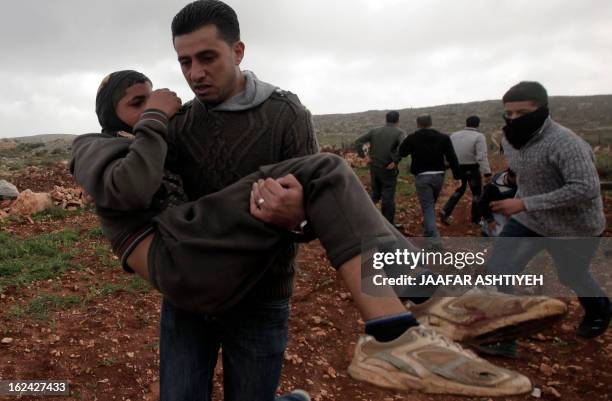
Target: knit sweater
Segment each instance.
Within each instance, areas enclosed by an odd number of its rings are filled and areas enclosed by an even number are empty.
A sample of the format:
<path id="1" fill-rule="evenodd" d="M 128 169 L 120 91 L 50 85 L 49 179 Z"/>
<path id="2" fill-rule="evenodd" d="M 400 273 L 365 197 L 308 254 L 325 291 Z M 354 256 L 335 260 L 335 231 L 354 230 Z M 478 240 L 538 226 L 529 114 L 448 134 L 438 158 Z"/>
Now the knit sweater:
<path id="1" fill-rule="evenodd" d="M 450 139 L 448 135 L 443 134 L 433 129 L 427 128 L 423 128 L 408 136 L 399 147 L 399 154 L 402 158 L 410 154 L 412 158 L 410 172 L 415 175 L 425 172 L 434 171 L 439 171 L 444 172 L 446 169 L 445 159 L 449 164 L 455 179 L 460 179 L 461 175 L 459 168 L 459 164 Z"/>
<path id="2" fill-rule="evenodd" d="M 479 164 L 480 172 L 485 175 L 491 174 L 491 170 L 489 164 L 487 154 L 487 146 L 485 136 L 474 128 L 467 127 L 464 129 L 453 133 L 450 137 L 460 165 L 466 165 Z"/>
<path id="3" fill-rule="evenodd" d="M 366 143 L 370 143 L 369 154 L 371 162 L 371 166 L 384 168 L 392 162 L 398 164 L 401 159 L 398 152 L 399 146 L 406 136 L 406 132 L 393 125 L 388 125 L 373 129 L 358 138 L 355 143 L 358 154 L 362 157 L 364 157 L 363 147 Z"/>
<path id="4" fill-rule="evenodd" d="M 531 230 L 543 236 L 565 237 L 578 236 L 598 236 L 605 230 L 605 219 L 598 175 L 594 162 L 594 156 L 590 145 L 570 130 L 549 118 L 535 136 L 519 150 L 514 149 L 504 138 L 503 143 L 510 168 L 516 172 L 518 189 L 517 196 L 523 200 L 526 210 L 512 217 Z"/>
<path id="5" fill-rule="evenodd" d="M 226 103 L 232 107 L 222 104 L 211 109 L 196 99 L 186 104 L 171 121 L 169 126 L 167 168 L 183 177 L 185 191 L 191 200 L 221 190 L 264 165 L 276 163 L 291 158 L 316 153 L 318 146 L 312 127 L 310 114 L 295 95 L 287 91 L 275 90 L 263 99 L 259 96 L 246 93 L 242 98 L 255 100 L 250 105 L 230 99 Z M 276 265 L 270 268 L 251 293 L 261 299 L 279 299 L 291 296 L 294 263 L 297 247 L 289 235 L 282 246 L 284 250 Z M 260 80 L 257 85 L 249 85 L 248 79 L 257 79 L 252 74 L 247 77 L 247 91 L 266 87 Z"/>

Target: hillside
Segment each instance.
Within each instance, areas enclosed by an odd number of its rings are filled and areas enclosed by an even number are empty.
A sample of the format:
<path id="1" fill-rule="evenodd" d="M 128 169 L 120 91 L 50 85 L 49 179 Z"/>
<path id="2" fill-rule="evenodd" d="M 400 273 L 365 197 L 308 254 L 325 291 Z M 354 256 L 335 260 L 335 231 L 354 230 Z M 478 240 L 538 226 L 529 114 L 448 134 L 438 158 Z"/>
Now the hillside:
<path id="1" fill-rule="evenodd" d="M 579 133 L 593 145 L 606 144 L 612 144 L 612 95 L 597 95 L 595 96 L 565 96 L 551 97 L 550 102 L 551 111 L 555 120 Z M 398 110 L 400 114 L 400 124 L 402 128 L 409 132 L 413 131 L 415 126 L 414 121 L 419 114 L 428 113 L 432 115 L 434 123 L 434 127 L 443 132 L 450 133 L 463 127 L 467 116 L 475 114 L 480 116 L 482 132 L 498 137 L 501 133 L 503 108 L 500 100 L 488 100 L 475 102 L 418 108 L 410 108 Z M 369 129 L 384 124 L 384 117 L 387 110 L 372 110 L 358 113 L 319 115 L 313 117 L 315 129 L 322 143 L 331 144 L 349 143 L 355 138 Z"/>
<path id="2" fill-rule="evenodd" d="M 550 97 L 552 116 L 562 124 L 574 130 L 594 145 L 607 145 L 612 143 L 612 95 L 598 95 L 594 96 L 566 96 Z M 466 117 L 475 113 L 481 117 L 481 127 L 482 131 L 496 138 L 501 134 L 502 120 L 502 105 L 500 100 L 489 100 L 466 103 L 452 104 L 418 108 L 407 108 L 399 110 L 401 127 L 410 132 L 414 130 L 414 121 L 419 114 L 428 113 L 432 115 L 435 127 L 443 132 L 450 133 L 463 127 Z M 316 132 L 322 144 L 333 144 L 350 143 L 360 134 L 383 123 L 386 110 L 371 110 L 363 112 L 342 114 L 313 115 L 313 121 Z M 14 149 L 21 143 L 26 156 L 36 152 L 31 152 L 35 146 L 52 153 L 55 149 L 68 150 L 75 135 L 61 134 L 51 134 L 14 138 L 0 139 L 0 157 L 8 157 L 7 150 Z M 12 152 L 11 157 L 15 156 Z"/>

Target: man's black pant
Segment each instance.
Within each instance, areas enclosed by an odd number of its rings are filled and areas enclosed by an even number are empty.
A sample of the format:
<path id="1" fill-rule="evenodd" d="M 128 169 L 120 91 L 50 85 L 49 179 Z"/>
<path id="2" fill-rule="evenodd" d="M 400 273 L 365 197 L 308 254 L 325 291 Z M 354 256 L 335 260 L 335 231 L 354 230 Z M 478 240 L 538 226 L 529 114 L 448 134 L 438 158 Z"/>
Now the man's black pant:
<path id="1" fill-rule="evenodd" d="M 398 174 L 399 172 L 398 168 L 390 169 L 385 169 L 384 167 L 370 166 L 371 182 L 372 192 L 371 196 L 372 200 L 375 204 L 382 200 L 381 210 L 384 217 L 392 224 L 394 223 L 395 207 L 395 194 Z"/>
<path id="2" fill-rule="evenodd" d="M 451 196 L 443 208 L 443 212 L 446 217 L 450 217 L 457 204 L 466 191 L 468 184 L 472 193 L 471 216 L 472 223 L 478 224 L 479 222 L 478 202 L 482 193 L 482 180 L 478 164 L 470 164 L 468 165 L 460 165 L 461 175 L 461 185 Z"/>

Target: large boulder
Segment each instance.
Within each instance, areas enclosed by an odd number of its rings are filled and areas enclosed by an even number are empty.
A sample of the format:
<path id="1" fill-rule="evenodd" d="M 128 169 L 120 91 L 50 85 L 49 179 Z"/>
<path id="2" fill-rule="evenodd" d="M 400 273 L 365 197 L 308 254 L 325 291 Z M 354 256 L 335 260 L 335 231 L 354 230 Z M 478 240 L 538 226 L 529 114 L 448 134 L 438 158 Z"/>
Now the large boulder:
<path id="1" fill-rule="evenodd" d="M 0 180 L 0 200 L 10 200 L 15 199 L 19 196 L 19 192 L 15 185 L 11 184 L 11 183 L 4 180 Z"/>

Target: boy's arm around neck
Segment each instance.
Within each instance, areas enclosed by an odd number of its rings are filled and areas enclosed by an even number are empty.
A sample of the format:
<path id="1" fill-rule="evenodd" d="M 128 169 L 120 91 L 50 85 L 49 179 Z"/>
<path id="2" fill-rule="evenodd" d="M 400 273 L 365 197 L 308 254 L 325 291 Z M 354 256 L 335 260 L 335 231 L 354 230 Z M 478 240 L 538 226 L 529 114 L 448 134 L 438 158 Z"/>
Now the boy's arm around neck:
<path id="1" fill-rule="evenodd" d="M 134 127 L 134 140 L 106 135 L 91 134 L 80 136 L 73 143 L 73 158 L 70 165 L 71 170 L 76 180 L 95 200 L 97 206 L 117 210 L 135 210 L 148 208 L 154 195 L 160 187 L 164 171 L 164 165 L 167 149 L 165 138 L 167 131 L 167 119 L 163 113 L 147 110 L 143 114 L 140 120 Z"/>

